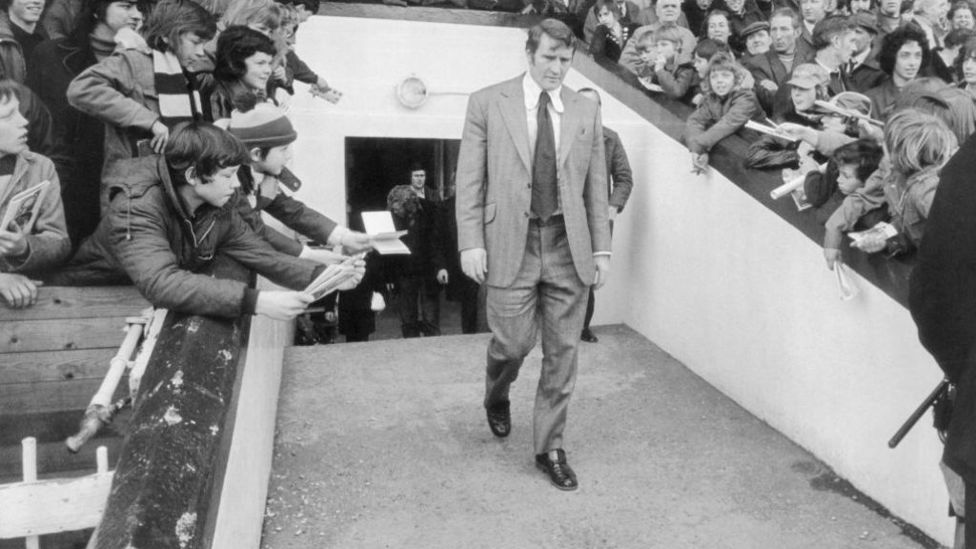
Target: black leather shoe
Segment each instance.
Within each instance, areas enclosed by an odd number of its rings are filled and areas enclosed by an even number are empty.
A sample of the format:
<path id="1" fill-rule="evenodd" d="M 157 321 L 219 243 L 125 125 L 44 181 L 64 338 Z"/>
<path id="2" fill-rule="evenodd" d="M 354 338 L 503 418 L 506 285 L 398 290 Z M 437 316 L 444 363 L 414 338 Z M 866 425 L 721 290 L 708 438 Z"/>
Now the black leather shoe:
<path id="1" fill-rule="evenodd" d="M 572 491 L 578 489 L 578 484 L 576 476 L 574 472 L 567 463 L 564 450 L 559 449 L 555 451 L 558 453 L 556 461 L 551 460 L 548 453 L 539 454 L 535 456 L 537 467 L 548 474 L 551 483 L 561 490 L 568 491 Z"/>
<path id="2" fill-rule="evenodd" d="M 511 430 L 510 401 L 505 401 L 496 404 L 487 409 L 487 420 L 491 431 L 496 437 L 503 438 L 508 436 Z"/>
<path id="3" fill-rule="evenodd" d="M 581 340 L 585 342 L 594 343 L 599 341 L 597 336 L 595 336 L 589 328 L 584 328 L 581 333 Z"/>

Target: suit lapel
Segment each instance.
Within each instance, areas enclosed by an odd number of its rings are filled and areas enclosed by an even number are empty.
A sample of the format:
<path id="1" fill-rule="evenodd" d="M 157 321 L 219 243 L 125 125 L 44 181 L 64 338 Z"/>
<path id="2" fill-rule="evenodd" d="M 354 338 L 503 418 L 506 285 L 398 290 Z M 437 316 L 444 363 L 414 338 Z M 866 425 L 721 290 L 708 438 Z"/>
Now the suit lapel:
<path id="1" fill-rule="evenodd" d="M 532 174 L 532 156 L 529 142 L 525 104 L 521 84 L 521 77 L 512 81 L 512 85 L 502 90 L 501 94 L 506 98 L 499 103 L 504 123 L 510 134 L 520 157 L 528 172 Z"/>
<path id="2" fill-rule="evenodd" d="M 579 111 L 576 107 L 575 103 L 577 96 L 568 94 L 564 86 L 560 93 L 564 108 L 561 118 L 560 139 L 558 155 L 557 168 L 562 166 L 568 157 L 574 141 L 574 137 L 579 120 Z"/>

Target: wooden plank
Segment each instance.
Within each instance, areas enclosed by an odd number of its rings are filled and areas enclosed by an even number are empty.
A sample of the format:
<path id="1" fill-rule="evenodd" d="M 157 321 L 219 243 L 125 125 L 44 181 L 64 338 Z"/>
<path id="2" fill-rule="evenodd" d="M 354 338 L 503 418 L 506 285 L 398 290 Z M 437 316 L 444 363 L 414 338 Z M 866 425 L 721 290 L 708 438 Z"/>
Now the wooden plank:
<path id="1" fill-rule="evenodd" d="M 97 525 L 104 511 L 113 476 L 112 472 L 75 478 L 44 480 L 33 482 L 0 485 L 0 538 L 9 538 L 85 529 Z"/>
<path id="2" fill-rule="evenodd" d="M 104 377 L 110 361 L 117 351 L 113 346 L 108 348 L 15 353 L 5 354 L 0 362 L 0 384 L 48 381 L 61 381 L 100 378 Z"/>
<path id="3" fill-rule="evenodd" d="M 18 445 L 22 439 L 29 436 L 35 437 L 39 443 L 54 442 L 61 442 L 78 431 L 85 410 L 81 408 L 26 414 L 6 414 L 0 415 L 0 447 Z M 103 437 L 122 436 L 131 414 L 131 408 L 126 406 L 115 418 L 111 424 L 103 427 L 98 436 Z"/>
<path id="4" fill-rule="evenodd" d="M 277 407 L 285 348 L 294 338 L 294 323 L 278 321 L 262 316 L 256 316 L 252 320 L 240 386 L 235 392 L 230 412 L 233 416 L 231 441 L 221 482 L 219 504 L 212 535 L 205 547 L 259 547 L 272 461 Z"/>
<path id="5" fill-rule="evenodd" d="M 101 379 L 76 379 L 74 380 L 8 384 L 0 385 L 0 414 L 22 414 L 84 408 L 88 405 L 92 397 L 101 385 Z M 115 399 L 119 398 L 128 393 L 127 384 L 120 384 L 115 393 Z"/>
<path id="6" fill-rule="evenodd" d="M 92 473 L 95 469 L 96 459 L 95 455 L 97 446 L 107 446 L 110 468 L 114 467 L 120 455 L 123 439 L 117 436 L 102 437 L 100 432 L 99 438 L 93 439 L 76 454 L 69 453 L 62 441 L 38 443 L 38 470 L 40 478 L 60 477 Z M 21 481 L 21 444 L 18 440 L 15 445 L 0 446 L 0 483 Z"/>
<path id="7" fill-rule="evenodd" d="M 82 318 L 70 320 L 31 320 L 20 322 L 0 322 L 0 354 L 6 353 L 118 347 L 124 338 L 125 317 L 108 317 L 104 318 Z"/>
<path id="8" fill-rule="evenodd" d="M 0 321 L 14 321 L 77 318 L 96 318 L 112 316 L 138 316 L 140 311 L 150 306 L 133 286 L 73 287 L 45 287 L 38 289 L 38 301 L 32 306 L 25 309 L 11 309 L 0 301 Z"/>

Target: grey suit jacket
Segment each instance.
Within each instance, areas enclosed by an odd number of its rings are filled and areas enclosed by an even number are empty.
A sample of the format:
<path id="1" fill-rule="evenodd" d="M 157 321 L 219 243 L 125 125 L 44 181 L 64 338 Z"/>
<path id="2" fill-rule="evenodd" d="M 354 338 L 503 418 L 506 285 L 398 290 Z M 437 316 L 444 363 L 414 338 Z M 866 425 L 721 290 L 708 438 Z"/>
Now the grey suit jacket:
<path id="1" fill-rule="evenodd" d="M 462 136 L 456 180 L 458 238 L 459 250 L 486 248 L 488 260 L 487 284 L 504 288 L 512 284 L 521 266 L 529 227 L 533 152 L 530 148 L 521 76 L 476 92 L 470 97 Z M 598 105 L 563 86 L 561 93 L 564 109 L 561 120 L 559 151 L 557 155 L 558 190 L 570 249 L 578 278 L 586 285 L 593 284 L 595 271 L 593 252 L 610 252 L 610 235 L 608 219 L 608 193 L 602 125 Z"/>

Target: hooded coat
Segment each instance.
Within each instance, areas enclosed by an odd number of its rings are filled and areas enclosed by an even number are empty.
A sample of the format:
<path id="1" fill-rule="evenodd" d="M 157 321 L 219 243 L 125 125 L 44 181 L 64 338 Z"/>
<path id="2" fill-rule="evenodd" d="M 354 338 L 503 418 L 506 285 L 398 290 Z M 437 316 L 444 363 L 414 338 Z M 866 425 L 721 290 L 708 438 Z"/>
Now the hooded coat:
<path id="1" fill-rule="evenodd" d="M 245 223 L 231 203 L 219 208 L 204 204 L 191 213 L 171 181 L 168 168 L 163 157 L 152 156 L 122 161 L 107 179 L 112 199 L 110 208 L 93 235 L 85 240 L 66 270 L 54 282 L 64 284 L 115 284 L 131 280 L 146 299 L 155 306 L 187 313 L 231 318 L 254 313 L 258 292 L 239 281 L 216 279 L 200 272 L 212 263 L 217 254 L 225 255 L 280 285 L 301 291 L 325 268 L 321 265 L 277 252 Z"/>

